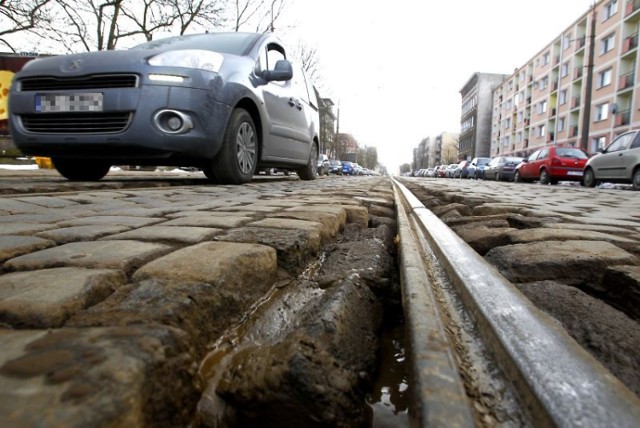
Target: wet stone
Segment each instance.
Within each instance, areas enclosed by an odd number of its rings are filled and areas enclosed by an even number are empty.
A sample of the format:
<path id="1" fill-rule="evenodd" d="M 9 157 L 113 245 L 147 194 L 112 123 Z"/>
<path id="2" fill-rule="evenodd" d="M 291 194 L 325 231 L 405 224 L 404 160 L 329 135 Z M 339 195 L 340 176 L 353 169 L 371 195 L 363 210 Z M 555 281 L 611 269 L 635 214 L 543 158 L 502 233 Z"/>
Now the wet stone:
<path id="1" fill-rule="evenodd" d="M 174 282 L 151 279 L 119 288 L 115 293 L 99 304 L 77 314 L 66 323 L 65 327 L 87 327 L 161 324 L 178 328 L 184 331 L 189 337 L 189 342 L 199 357 L 204 355 L 208 346 L 215 341 L 223 331 L 241 320 L 248 309 L 255 301 L 260 299 L 266 291 L 265 287 L 257 285 L 250 287 L 221 286 L 217 284 L 212 284 L 189 282 Z"/>
<path id="2" fill-rule="evenodd" d="M 631 390 L 640 395 L 640 356 L 637 351 L 640 347 L 640 329 L 637 322 L 600 300 L 589 295 L 578 289 L 553 281 L 544 281 L 516 285 L 537 307 L 538 307 L 558 320 L 571 336 L 606 367 Z"/>
<path id="3" fill-rule="evenodd" d="M 73 201 L 62 198 L 45 196 L 32 196 L 28 197 L 23 197 L 15 198 L 15 200 L 24 202 L 36 205 L 47 208 L 67 208 L 73 206 L 78 205 L 78 203 Z"/>
<path id="4" fill-rule="evenodd" d="M 20 201 L 12 198 L 2 198 L 0 201 L 0 210 L 5 211 L 12 214 L 22 213 L 26 213 L 31 214 L 35 212 L 45 213 L 47 210 L 46 208 L 35 205 L 25 202 Z"/>
<path id="5" fill-rule="evenodd" d="M 353 223 L 365 228 L 368 226 L 369 220 L 369 213 L 367 208 L 359 206 L 342 205 L 346 212 L 347 216 L 347 223 Z"/>
<path id="6" fill-rule="evenodd" d="M 329 229 L 319 222 L 284 218 L 269 218 L 260 220 L 247 224 L 248 227 L 272 228 L 288 230 L 291 229 L 296 230 L 296 229 L 308 231 L 315 231 L 319 233 L 323 242 L 329 240 L 332 236 Z"/>
<path id="7" fill-rule="evenodd" d="M 608 242 L 598 241 L 551 241 L 509 245 L 495 248 L 491 250 L 485 255 L 485 259 L 492 264 L 509 280 L 516 283 L 544 280 L 555 280 L 571 285 L 580 284 L 599 288 L 605 267 L 616 265 L 633 265 L 640 264 L 640 260 L 636 257 Z"/>
<path id="8" fill-rule="evenodd" d="M 181 217 L 163 223 L 163 226 L 184 226 L 205 227 L 222 229 L 226 229 L 239 227 L 254 219 L 252 217 L 240 216 L 235 215 L 231 216 L 215 216 L 203 214 L 204 215 L 196 215 Z"/>
<path id="9" fill-rule="evenodd" d="M 510 233 L 517 229 L 505 227 L 489 227 L 482 225 L 469 224 L 468 225 L 453 227 L 452 230 L 479 254 L 484 255 L 492 249 L 497 247 L 511 244 Z"/>
<path id="10" fill-rule="evenodd" d="M 319 252 L 321 243 L 319 232 L 312 230 L 288 230 L 267 228 L 247 227 L 233 229 L 214 238 L 219 241 L 261 244 L 274 248 L 277 253 L 277 261 L 279 266 L 291 274 L 298 274 L 305 269 L 308 262 Z"/>
<path id="11" fill-rule="evenodd" d="M 171 251 L 171 247 L 160 244 L 121 240 L 114 241 L 77 242 L 43 250 L 17 257 L 5 262 L 5 268 L 12 270 L 33 270 L 57 267 L 77 267 L 118 269 L 128 273 L 154 258 L 159 257 Z"/>
<path id="12" fill-rule="evenodd" d="M 103 300 L 126 282 L 126 278 L 122 272 L 115 270 L 94 270 L 79 268 L 55 268 L 28 272 L 11 273 L 0 276 L 0 322 L 7 324 L 15 328 L 54 328 L 59 327 L 70 317 L 78 312 Z"/>
<path id="13" fill-rule="evenodd" d="M 336 236 L 345 224 L 346 214 L 343 213 L 342 219 L 335 215 L 323 212 L 303 211 L 289 211 L 270 215 L 269 218 L 287 218 L 322 223 L 329 236 Z"/>
<path id="14" fill-rule="evenodd" d="M 204 227 L 170 226 L 160 225 L 158 226 L 149 226 L 136 229 L 102 238 L 104 240 L 135 240 L 157 242 L 176 242 L 192 244 L 210 240 L 215 236 L 220 233 L 220 229 Z"/>
<path id="15" fill-rule="evenodd" d="M 0 330 L 0 427 L 33 426 L 52 426 L 69 427 L 92 426 L 188 426 L 192 418 L 197 396 L 192 380 L 194 364 L 183 333 L 178 330 L 159 326 L 128 326 L 124 328 L 63 329 L 48 332 Z"/>
<path id="16" fill-rule="evenodd" d="M 59 226 L 64 227 L 91 226 L 104 226 L 113 225 L 126 226 L 130 228 L 136 228 L 156 224 L 165 220 L 162 218 L 155 218 L 153 217 L 147 218 L 131 216 L 111 215 L 96 215 L 65 221 L 58 223 Z"/>
<path id="17" fill-rule="evenodd" d="M 0 223 L 0 235 L 31 235 L 43 231 L 57 228 L 58 227 L 54 224 L 22 223 Z"/>
<path id="18" fill-rule="evenodd" d="M 26 254 L 51 247 L 56 245 L 53 241 L 41 238 L 29 236 L 0 236 L 0 264 L 11 258 Z"/>
<path id="19" fill-rule="evenodd" d="M 615 266 L 609 268 L 605 271 L 602 283 L 603 297 L 606 301 L 615 306 L 637 322 L 640 322 L 640 266 Z"/>
<path id="20" fill-rule="evenodd" d="M 66 227 L 37 233 L 36 236 L 54 241 L 59 245 L 77 241 L 83 241 L 94 240 L 106 236 L 129 230 L 131 229 L 127 226 L 105 225 L 94 225 L 90 226 L 84 226 Z"/>
<path id="21" fill-rule="evenodd" d="M 234 355 L 229 369 L 224 372 L 216 391 L 228 403 L 234 407 L 237 420 L 248 426 L 363 426 L 365 422 L 364 401 L 368 381 L 375 368 L 376 352 L 378 345 L 376 333 L 381 323 L 382 307 L 367 287 L 362 286 L 358 277 L 354 275 L 326 292 L 322 297 L 300 311 L 300 325 L 284 339 L 271 346 L 248 347 Z M 207 410 L 206 406 L 200 406 L 201 411 Z"/>
<path id="22" fill-rule="evenodd" d="M 151 262 L 139 269 L 134 275 L 134 280 L 139 281 L 151 278 L 173 282 L 201 282 L 211 284 L 224 289 L 235 286 L 239 289 L 255 287 L 266 291 L 272 284 L 275 278 L 277 270 L 276 252 L 273 248 L 262 245 L 226 242 L 206 242 L 181 249 Z"/>

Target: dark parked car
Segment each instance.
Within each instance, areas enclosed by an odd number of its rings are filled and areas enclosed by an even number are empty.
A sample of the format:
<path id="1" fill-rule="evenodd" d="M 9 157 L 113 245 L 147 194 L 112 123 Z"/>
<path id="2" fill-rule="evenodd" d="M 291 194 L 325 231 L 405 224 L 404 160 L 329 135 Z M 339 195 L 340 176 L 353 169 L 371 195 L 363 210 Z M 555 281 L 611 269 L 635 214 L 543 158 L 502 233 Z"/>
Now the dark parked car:
<path id="1" fill-rule="evenodd" d="M 516 167 L 514 181 L 518 182 L 525 181 L 529 182 L 539 180 L 541 184 L 556 184 L 560 181 L 582 181 L 583 173 L 583 169 L 588 159 L 588 155 L 579 148 L 550 146 L 537 150 Z"/>
<path id="2" fill-rule="evenodd" d="M 502 156 L 497 156 L 491 160 L 491 161 L 484 169 L 484 179 L 490 180 L 503 181 L 501 180 L 513 181 L 515 168 L 523 159 L 522 157 Z"/>
<path id="3" fill-rule="evenodd" d="M 329 173 L 332 174 L 342 175 L 343 174 L 341 161 L 337 160 L 330 160 L 329 163 Z"/>
<path id="4" fill-rule="evenodd" d="M 341 161 L 342 163 L 342 171 L 343 175 L 355 175 L 355 171 L 353 163 L 348 161 Z"/>
<path id="5" fill-rule="evenodd" d="M 467 174 L 468 178 L 480 179 L 485 177 L 483 176 L 484 168 L 491 162 L 491 158 L 482 157 L 472 159 L 469 165 Z"/>
<path id="6" fill-rule="evenodd" d="M 589 187 L 593 187 L 600 182 L 631 183 L 635 190 L 640 190 L 640 130 L 635 130 L 623 134 L 614 139 L 612 143 L 599 153 L 590 158 L 585 165 L 584 174 L 584 184 Z"/>
<path id="7" fill-rule="evenodd" d="M 188 35 L 150 41 L 127 50 L 111 50 L 41 58 L 30 61 L 16 74 L 10 91 L 9 104 L 11 133 L 17 147 L 27 155 L 50 157 L 57 170 L 70 180 L 98 180 L 107 174 L 112 164 L 189 166 L 200 168 L 212 181 L 237 184 L 250 181 L 255 172 L 263 168 L 281 168 L 296 171 L 303 180 L 315 179 L 317 172 L 319 121 L 315 92 L 301 68 L 288 60 L 285 48 L 275 35 L 233 32 Z"/>

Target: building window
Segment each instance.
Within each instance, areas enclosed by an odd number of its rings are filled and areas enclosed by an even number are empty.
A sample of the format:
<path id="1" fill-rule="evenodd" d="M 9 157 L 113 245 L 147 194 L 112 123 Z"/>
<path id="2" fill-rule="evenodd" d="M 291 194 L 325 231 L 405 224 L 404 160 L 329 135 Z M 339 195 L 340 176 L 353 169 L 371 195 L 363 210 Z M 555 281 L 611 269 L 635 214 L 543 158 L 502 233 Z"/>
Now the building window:
<path id="1" fill-rule="evenodd" d="M 568 92 L 566 89 L 564 90 L 559 91 L 558 97 L 558 101 L 559 105 L 561 105 L 566 104 L 568 97 Z"/>
<path id="2" fill-rule="evenodd" d="M 538 113 L 541 114 L 546 113 L 547 111 L 547 102 L 546 100 L 541 102 L 538 105 Z"/>
<path id="3" fill-rule="evenodd" d="M 565 129 L 565 117 L 560 117 L 558 120 L 558 126 L 557 124 L 558 131 L 564 131 Z"/>
<path id="4" fill-rule="evenodd" d="M 570 46 L 571 39 L 571 35 L 564 34 L 562 37 L 562 49 L 565 50 L 569 48 Z"/>
<path id="5" fill-rule="evenodd" d="M 601 137 L 593 138 L 591 144 L 592 148 L 592 152 L 597 152 L 604 149 L 606 145 L 606 137 L 602 136 L 604 137 Z"/>
<path id="6" fill-rule="evenodd" d="M 541 125 L 535 128 L 535 136 L 538 137 L 544 137 L 546 134 L 546 125 Z"/>
<path id="7" fill-rule="evenodd" d="M 524 118 L 524 113 L 521 111 L 517 113 L 517 123 L 522 123 Z"/>
<path id="8" fill-rule="evenodd" d="M 602 121 L 608 119 L 609 115 L 609 103 L 604 103 L 596 106 L 596 113 L 595 117 L 594 122 Z"/>
<path id="9" fill-rule="evenodd" d="M 549 77 L 547 76 L 543 77 L 545 78 L 540 79 L 539 84 L 539 89 L 542 90 L 546 89 L 548 87 L 549 83 Z"/>
<path id="10" fill-rule="evenodd" d="M 617 0 L 613 0 L 611 1 L 605 5 L 603 12 L 603 22 L 607 20 L 613 16 L 617 11 L 618 7 L 618 3 Z"/>
<path id="11" fill-rule="evenodd" d="M 611 84 L 612 73 L 612 69 L 610 68 L 608 69 L 603 71 L 598 74 L 598 78 L 597 82 L 598 84 L 598 88 Z"/>
<path id="12" fill-rule="evenodd" d="M 613 33 L 601 39 L 600 54 L 604 54 L 610 51 L 614 48 L 615 40 L 615 33 Z"/>
<path id="13" fill-rule="evenodd" d="M 550 52 L 546 51 L 548 52 L 545 52 L 542 58 L 542 64 L 543 66 L 549 64 L 550 60 Z"/>
<path id="14" fill-rule="evenodd" d="M 566 77 L 569 73 L 569 63 L 568 61 L 564 63 L 563 63 L 561 67 L 561 77 Z"/>

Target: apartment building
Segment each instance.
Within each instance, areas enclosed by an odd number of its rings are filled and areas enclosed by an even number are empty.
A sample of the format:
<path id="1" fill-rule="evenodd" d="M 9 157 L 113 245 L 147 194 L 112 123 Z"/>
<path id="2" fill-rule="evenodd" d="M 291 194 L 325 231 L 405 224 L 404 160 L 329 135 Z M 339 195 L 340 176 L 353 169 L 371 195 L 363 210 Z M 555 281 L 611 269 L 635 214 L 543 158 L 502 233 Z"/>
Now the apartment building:
<path id="1" fill-rule="evenodd" d="M 461 126 L 459 146 L 459 154 L 462 159 L 470 160 L 475 157 L 488 157 L 490 152 L 492 121 L 492 102 L 493 90 L 509 76 L 504 74 L 481 73 L 476 72 L 468 80 L 460 91 L 461 97 Z"/>
<path id="2" fill-rule="evenodd" d="M 638 35 L 640 31 L 640 0 L 601 0 L 563 31 L 550 43 L 496 87 L 493 92 L 490 157 L 501 154 L 526 156 L 541 146 L 556 144 L 581 147 L 592 154 L 609 144 L 615 136 L 640 126 L 640 64 L 638 60 Z"/>
<path id="3" fill-rule="evenodd" d="M 424 168 L 431 168 L 443 164 L 449 164 L 457 161 L 459 154 L 458 148 L 460 134 L 456 132 L 443 132 L 434 137 L 425 137 L 413 151 L 413 156 L 412 169 L 416 170 Z"/>

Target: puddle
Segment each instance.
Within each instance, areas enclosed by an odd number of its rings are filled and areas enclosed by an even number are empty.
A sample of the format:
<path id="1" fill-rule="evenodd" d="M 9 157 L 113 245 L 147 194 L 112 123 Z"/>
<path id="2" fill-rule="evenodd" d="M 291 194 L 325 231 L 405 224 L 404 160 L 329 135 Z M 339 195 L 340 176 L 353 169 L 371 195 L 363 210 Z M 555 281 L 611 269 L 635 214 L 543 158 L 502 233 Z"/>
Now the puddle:
<path id="1" fill-rule="evenodd" d="M 369 427 L 374 428 L 392 427 L 399 428 L 410 427 L 408 411 L 409 402 L 408 381 L 406 365 L 404 321 L 401 313 L 395 313 L 385 317 L 383 328 L 380 338 L 381 352 L 378 373 L 371 390 L 366 399 Z"/>

